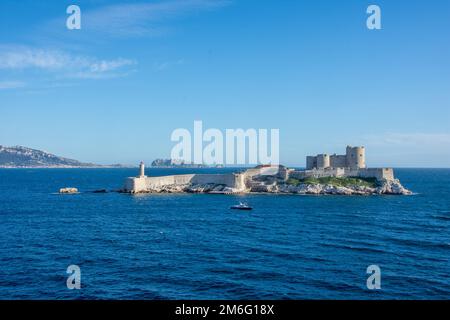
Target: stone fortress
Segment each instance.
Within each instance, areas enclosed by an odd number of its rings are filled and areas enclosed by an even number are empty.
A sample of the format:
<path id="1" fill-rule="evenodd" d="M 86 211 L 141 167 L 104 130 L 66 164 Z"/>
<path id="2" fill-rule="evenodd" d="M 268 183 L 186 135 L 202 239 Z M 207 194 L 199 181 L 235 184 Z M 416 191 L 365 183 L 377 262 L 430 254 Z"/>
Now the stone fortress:
<path id="1" fill-rule="evenodd" d="M 347 146 L 345 155 L 336 155 L 320 154 L 316 156 L 307 156 L 306 161 L 306 169 L 311 170 L 315 168 L 317 169 L 338 168 L 348 168 L 361 169 L 366 168 L 365 159 L 365 147 L 355 147 Z"/>
<path id="2" fill-rule="evenodd" d="M 307 156 L 306 161 L 306 170 L 298 171 L 294 171 L 293 174 L 298 178 L 317 177 L 348 177 L 371 178 L 375 178 L 379 181 L 386 180 L 394 180 L 393 168 L 367 168 L 366 164 L 365 147 L 362 146 L 356 147 L 347 146 L 345 155 L 336 155 L 320 154 L 316 156 Z"/>
<path id="3" fill-rule="evenodd" d="M 123 191 L 130 193 L 138 193 L 153 192 L 156 190 L 185 190 L 187 186 L 209 186 L 208 192 L 213 193 L 225 193 L 246 192 L 253 189 L 262 184 L 267 184 L 267 180 L 282 182 L 286 182 L 291 178 L 298 179 L 332 177 L 344 177 L 373 178 L 380 182 L 394 181 L 394 174 L 392 168 L 367 168 L 365 161 L 365 148 L 347 146 L 345 155 L 336 155 L 320 154 L 316 156 L 308 156 L 306 159 L 306 170 L 291 169 L 281 165 L 260 165 L 254 168 L 235 173 L 217 174 L 188 174 L 151 177 L 145 175 L 145 170 L 144 163 L 140 163 L 140 174 L 136 177 L 130 177 L 126 179 Z M 195 188 L 191 191 L 196 192 Z"/>

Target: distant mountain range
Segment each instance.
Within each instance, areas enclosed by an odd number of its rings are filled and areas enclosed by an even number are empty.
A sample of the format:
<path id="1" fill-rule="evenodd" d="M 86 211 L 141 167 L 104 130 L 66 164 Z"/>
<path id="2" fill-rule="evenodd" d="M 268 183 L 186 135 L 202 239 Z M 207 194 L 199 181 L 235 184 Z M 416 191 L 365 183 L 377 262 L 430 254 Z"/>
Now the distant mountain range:
<path id="1" fill-rule="evenodd" d="M 20 146 L 9 147 L 1 146 L 0 144 L 0 167 L 5 168 L 78 168 L 101 167 L 122 167 L 122 165 L 116 165 L 106 166 L 90 163 L 85 163 L 75 160 L 62 157 L 43 151 Z"/>

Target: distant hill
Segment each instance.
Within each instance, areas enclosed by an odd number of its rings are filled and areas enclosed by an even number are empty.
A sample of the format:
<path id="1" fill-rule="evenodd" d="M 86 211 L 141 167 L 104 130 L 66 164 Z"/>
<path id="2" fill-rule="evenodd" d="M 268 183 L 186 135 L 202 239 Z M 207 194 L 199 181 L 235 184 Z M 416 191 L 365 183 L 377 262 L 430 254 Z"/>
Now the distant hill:
<path id="1" fill-rule="evenodd" d="M 44 151 L 37 150 L 20 146 L 6 147 L 0 145 L 0 167 L 6 168 L 23 167 L 46 167 L 61 168 L 68 167 L 66 168 L 81 167 L 100 167 L 102 166 L 90 163 L 85 163 L 75 160 L 57 156 Z"/>
<path id="2" fill-rule="evenodd" d="M 224 166 L 222 165 L 210 165 L 202 164 L 184 163 L 186 162 L 180 160 L 164 159 L 155 159 L 151 164 L 152 167 L 169 168 L 221 168 Z"/>

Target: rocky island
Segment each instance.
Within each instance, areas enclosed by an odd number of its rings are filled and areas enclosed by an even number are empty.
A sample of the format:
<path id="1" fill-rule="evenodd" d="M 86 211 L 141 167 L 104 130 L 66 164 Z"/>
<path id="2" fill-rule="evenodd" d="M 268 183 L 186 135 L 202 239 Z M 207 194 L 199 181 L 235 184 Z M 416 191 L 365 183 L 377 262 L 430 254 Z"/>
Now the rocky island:
<path id="1" fill-rule="evenodd" d="M 385 194 L 398 195 L 408 195 L 413 194 L 401 185 L 400 181 L 394 178 L 393 168 L 366 168 L 365 161 L 365 147 L 352 147 L 348 146 L 345 155 L 335 155 L 322 154 L 315 156 L 308 156 L 306 170 L 291 169 L 281 165 L 261 165 L 254 168 L 239 172 L 226 174 L 188 174 L 153 177 L 145 176 L 145 164 L 141 163 L 139 176 L 127 178 L 121 191 L 132 194 L 143 193 L 205 193 L 218 194 L 251 193 L 295 194 L 314 195 L 381 195 Z"/>

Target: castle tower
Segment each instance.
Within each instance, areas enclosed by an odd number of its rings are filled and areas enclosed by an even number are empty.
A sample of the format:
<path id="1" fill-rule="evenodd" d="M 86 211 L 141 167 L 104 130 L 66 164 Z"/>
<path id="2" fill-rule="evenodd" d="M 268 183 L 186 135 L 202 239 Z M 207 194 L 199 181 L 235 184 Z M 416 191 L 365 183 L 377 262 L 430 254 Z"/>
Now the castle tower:
<path id="1" fill-rule="evenodd" d="M 362 145 L 361 147 L 355 147 L 357 155 L 357 164 L 358 168 L 366 168 L 365 157 L 365 149 Z"/>
<path id="2" fill-rule="evenodd" d="M 317 167 L 317 157 L 315 156 L 307 156 L 306 159 L 306 170 L 311 170 Z"/>
<path id="3" fill-rule="evenodd" d="M 330 166 L 330 156 L 327 154 L 319 154 L 321 155 L 317 155 L 317 168 L 320 169 L 325 168 L 329 168 Z"/>
<path id="4" fill-rule="evenodd" d="M 365 149 L 363 146 L 355 147 L 347 146 L 346 151 L 347 166 L 353 169 L 355 169 L 366 168 L 365 159 Z"/>
<path id="5" fill-rule="evenodd" d="M 143 161 L 140 163 L 139 172 L 139 177 L 145 177 L 145 165 Z"/>

